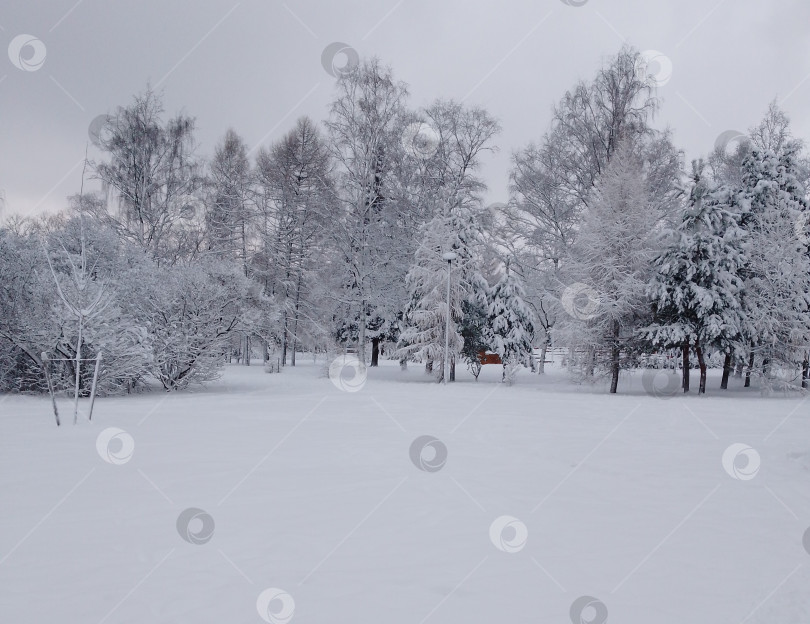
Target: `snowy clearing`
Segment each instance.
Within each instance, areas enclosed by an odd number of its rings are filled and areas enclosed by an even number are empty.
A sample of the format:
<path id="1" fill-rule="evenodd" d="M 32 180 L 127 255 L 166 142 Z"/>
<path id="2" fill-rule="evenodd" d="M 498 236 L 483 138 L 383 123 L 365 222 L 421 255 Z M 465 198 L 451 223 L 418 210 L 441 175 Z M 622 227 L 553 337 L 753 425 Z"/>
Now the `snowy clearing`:
<path id="1" fill-rule="evenodd" d="M 47 398 L 3 396 L 0 411 L 0 494 L 4 503 L 0 536 L 0 621 L 30 623 L 267 622 L 569 622 L 576 612 L 584 622 L 607 612 L 610 622 L 796 622 L 810 611 L 810 562 L 802 540 L 810 521 L 810 437 L 804 398 L 761 397 L 734 378 L 728 396 L 720 396 L 718 370 L 709 375 L 709 396 L 663 399 L 646 395 L 638 374 L 622 380 L 624 394 L 607 396 L 603 387 L 574 387 L 558 369 L 541 378 L 524 371 L 512 388 L 499 383 L 501 366 L 487 366 L 477 383 L 464 371 L 458 383 L 440 387 L 416 365 L 403 374 L 393 361 L 371 370 L 360 392 L 340 392 L 311 360 L 273 376 L 256 367 L 227 366 L 222 380 L 196 392 L 98 399 L 92 423 L 55 427 Z M 411 460 L 413 442 L 425 434 L 436 438 L 421 455 L 422 471 Z M 105 445 L 97 452 L 97 438 L 111 426 L 125 431 Z M 723 454 L 734 442 L 747 445 L 734 462 L 723 465 Z"/>

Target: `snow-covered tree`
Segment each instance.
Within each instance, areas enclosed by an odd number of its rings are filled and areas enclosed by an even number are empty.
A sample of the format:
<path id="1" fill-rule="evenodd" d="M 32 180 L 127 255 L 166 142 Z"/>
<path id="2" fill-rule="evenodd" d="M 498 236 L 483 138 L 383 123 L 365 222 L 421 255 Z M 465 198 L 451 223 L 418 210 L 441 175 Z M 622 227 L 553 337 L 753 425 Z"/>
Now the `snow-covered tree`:
<path id="1" fill-rule="evenodd" d="M 340 272 L 331 278 L 336 282 L 333 289 L 339 298 L 343 320 L 341 334 L 351 334 L 358 348 L 358 356 L 364 364 L 368 317 L 375 318 L 374 310 L 385 304 L 386 293 L 381 285 L 389 271 L 391 263 L 390 247 L 381 243 L 390 239 L 387 235 L 389 224 L 396 221 L 396 206 L 388 195 L 394 173 L 392 152 L 398 149 L 400 121 L 408 93 L 406 84 L 395 80 L 392 71 L 375 58 L 361 62 L 353 71 L 342 74 L 337 82 L 337 96 L 332 103 L 330 116 L 326 123 L 329 139 L 328 144 L 335 167 L 335 203 L 337 210 L 332 216 L 329 230 L 332 251 L 331 266 Z"/>
<path id="2" fill-rule="evenodd" d="M 598 294 L 598 308 L 594 314 L 582 315 L 567 314 L 560 317 L 560 332 L 575 353 L 584 352 L 586 360 L 584 364 L 586 375 L 590 374 L 594 366 L 601 365 L 608 369 L 611 378 L 610 393 L 616 393 L 623 355 L 636 343 L 636 330 L 647 321 L 649 303 L 646 293 L 655 247 L 654 239 L 660 218 L 650 207 L 642 166 L 628 142 L 620 146 L 597 185 L 583 224 L 563 274 L 567 285 L 584 284 Z"/>
<path id="3" fill-rule="evenodd" d="M 86 214 L 81 221 L 76 217 L 59 216 L 37 223 L 31 222 L 17 231 L 0 229 L 0 351 L 6 354 L 6 367 L 0 374 L 0 389 L 45 391 L 41 353 L 48 352 L 55 389 L 60 392 L 69 388 L 75 393 L 77 373 L 76 359 L 78 344 L 83 358 L 94 358 L 100 350 L 104 354 L 98 380 L 98 394 L 114 394 L 131 391 L 149 372 L 152 351 L 146 327 L 125 308 L 130 303 L 128 285 L 130 278 L 147 259 L 143 253 L 122 241 L 111 231 Z M 79 396 L 86 396 L 90 390 L 93 365 L 78 366 Z M 81 315 L 82 335 L 79 343 L 77 311 Z M 70 307 L 61 300 L 56 289 L 57 282 Z M 89 305 L 98 299 L 99 305 Z"/>
<path id="4" fill-rule="evenodd" d="M 443 260 L 443 254 L 452 250 L 453 235 L 444 217 L 436 217 L 427 224 L 423 231 L 424 240 L 416 252 L 414 264 L 406 277 L 406 285 L 412 296 L 404 316 L 404 327 L 399 338 L 398 357 L 418 362 L 426 362 L 429 371 L 433 371 L 439 380 L 443 379 L 445 372 L 445 346 L 448 309 L 447 285 L 450 280 L 450 329 L 449 340 L 450 358 L 461 352 L 463 341 L 458 327 L 462 316 L 462 303 L 468 296 L 466 285 L 462 281 L 463 274 L 459 265 L 465 260 L 460 257 L 452 261 Z"/>
<path id="5" fill-rule="evenodd" d="M 217 378 L 225 359 L 229 336 L 245 328 L 244 323 L 248 309 L 250 282 L 241 271 L 241 267 L 212 260 L 207 262 L 169 267 L 161 266 L 141 276 L 141 280 L 131 288 L 133 312 L 148 328 L 153 351 L 153 363 L 150 372 L 168 391 L 184 388 L 190 384 L 207 382 Z"/>
<path id="6" fill-rule="evenodd" d="M 654 259 L 655 271 L 649 291 L 656 313 L 656 322 L 644 331 L 654 344 L 665 347 L 682 346 L 694 349 L 700 369 L 699 395 L 706 392 L 706 351 L 713 348 L 723 351 L 726 355 L 724 382 L 726 384 L 734 345 L 741 339 L 743 282 L 741 272 L 746 262 L 745 248 L 746 235 L 739 225 L 745 209 L 738 194 L 726 187 L 713 187 L 705 177 L 704 162 L 693 162 L 693 187 L 677 228 L 664 232 L 661 239 L 666 246 Z M 685 357 L 683 391 L 688 391 L 688 358 Z"/>
<path id="7" fill-rule="evenodd" d="M 255 211 L 250 200 L 251 171 L 245 142 L 233 129 L 229 129 L 221 141 L 215 148 L 214 155 L 209 165 L 208 194 L 205 207 L 205 219 L 209 249 L 222 256 L 238 259 L 242 263 L 244 273 L 248 275 L 249 244 L 255 217 Z"/>
<path id="8" fill-rule="evenodd" d="M 96 176 L 101 180 L 111 199 L 110 209 L 103 212 L 105 219 L 121 236 L 147 250 L 157 259 L 173 262 L 179 258 L 192 256 L 198 249 L 200 242 L 194 222 L 195 206 L 199 203 L 204 182 L 199 161 L 195 154 L 193 118 L 180 113 L 164 123 L 162 116 L 164 111 L 161 97 L 148 87 L 145 92 L 135 97 L 130 106 L 121 108 L 108 120 L 107 129 L 100 139 L 107 161 L 92 164 Z"/>
<path id="9" fill-rule="evenodd" d="M 504 367 L 503 380 L 511 382 L 518 366 L 532 366 L 534 327 L 532 311 L 525 301 L 525 291 L 519 278 L 509 267 L 507 262 L 503 277 L 492 289 L 489 295 L 488 318 L 489 335 L 491 336 L 491 348 L 499 355 Z"/>
<path id="10" fill-rule="evenodd" d="M 441 279 L 438 273 L 422 274 L 426 266 L 440 265 L 442 252 L 451 251 L 459 256 L 453 262 L 453 272 L 458 274 L 458 288 L 453 290 L 451 327 L 450 380 L 455 379 L 455 363 L 462 350 L 461 329 L 457 324 L 462 320 L 464 300 L 486 309 L 488 284 L 482 273 L 481 260 L 484 241 L 480 218 L 483 211 L 481 194 L 486 187 L 475 174 L 485 151 L 496 149 L 490 143 L 499 129 L 498 123 L 483 109 L 464 106 L 454 101 L 438 101 L 424 111 L 438 137 L 434 152 L 423 172 L 434 182 L 433 191 L 423 196 L 434 216 L 421 231 L 423 240 L 415 257 L 406 281 L 408 288 L 409 302 L 400 339 L 399 355 L 425 362 L 428 369 L 433 369 L 433 356 L 440 352 L 438 348 L 425 348 L 439 336 L 444 336 L 444 315 L 414 315 L 414 311 L 433 307 L 431 300 Z M 444 362 L 442 338 L 440 361 Z M 425 323 L 435 323 L 434 327 L 428 328 Z M 443 375 L 443 368 L 436 374 Z"/>
<path id="11" fill-rule="evenodd" d="M 316 310 L 318 266 L 329 227 L 330 211 L 333 207 L 329 155 L 322 136 L 311 119 L 304 117 L 297 121 L 295 127 L 269 149 L 261 149 L 257 157 L 258 202 L 260 210 L 260 251 L 254 255 L 251 268 L 255 277 L 263 283 L 267 294 L 274 296 L 281 307 L 281 365 L 295 364 L 296 351 L 304 341 L 304 337 L 317 332 L 317 320 L 320 312 Z"/>
<path id="12" fill-rule="evenodd" d="M 743 165 L 743 195 L 750 206 L 742 224 L 750 239 L 747 264 L 743 272 L 746 289 L 744 304 L 744 331 L 749 347 L 749 373 L 758 359 L 762 367 L 764 383 L 768 383 L 772 367 L 783 366 L 794 370 L 803 365 L 810 342 L 810 257 L 806 238 L 797 233 L 797 224 L 802 224 L 808 205 L 797 177 L 797 160 L 801 144 L 791 140 L 782 144 L 779 154 L 753 146 Z"/>
<path id="13" fill-rule="evenodd" d="M 650 124 L 658 106 L 654 93 L 654 84 L 639 68 L 643 66 L 639 52 L 625 46 L 602 67 L 591 81 L 582 81 L 566 93 L 554 108 L 552 124 L 540 142 L 532 143 L 514 155 L 510 179 L 510 201 L 500 209 L 503 214 L 497 230 L 491 233 L 500 245 L 508 250 L 515 270 L 522 276 L 527 290 L 527 301 L 533 309 L 539 328 L 546 334 L 541 344 L 549 344 L 561 309 L 553 303 L 558 297 L 562 266 L 576 240 L 587 210 L 594 198 L 593 189 L 606 170 L 623 140 L 630 142 L 645 171 L 644 179 L 650 210 L 658 213 L 665 221 L 674 211 L 680 192 L 679 155 L 673 144 L 669 133 L 654 130 Z"/>

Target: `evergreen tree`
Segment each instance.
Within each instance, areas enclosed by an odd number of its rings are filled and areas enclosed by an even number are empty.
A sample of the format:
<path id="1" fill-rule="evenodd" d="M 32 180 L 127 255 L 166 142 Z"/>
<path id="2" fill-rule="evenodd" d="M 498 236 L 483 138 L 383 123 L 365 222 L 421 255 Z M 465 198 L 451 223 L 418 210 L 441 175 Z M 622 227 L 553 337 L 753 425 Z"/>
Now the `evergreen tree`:
<path id="1" fill-rule="evenodd" d="M 694 348 L 700 368 L 699 394 L 705 393 L 706 379 L 706 364 L 705 355 L 707 348 L 718 348 L 729 354 L 741 334 L 741 301 L 743 286 L 740 272 L 745 263 L 745 232 L 739 227 L 743 212 L 739 195 L 725 187 L 711 187 L 704 175 L 704 163 L 693 163 L 693 188 L 677 229 L 663 234 L 670 242 L 654 261 L 656 270 L 649 291 L 653 301 L 657 322 L 644 331 L 653 343 L 664 346 L 681 345 Z M 684 380 L 684 392 L 689 390 Z M 688 373 L 685 368 L 684 379 Z"/>
<path id="2" fill-rule="evenodd" d="M 463 315 L 462 304 L 466 301 L 486 305 L 487 284 L 478 267 L 477 258 L 470 243 L 478 242 L 476 219 L 472 212 L 461 210 L 461 215 L 436 216 L 424 227 L 422 243 L 417 250 L 414 263 L 406 278 L 409 300 L 399 341 L 398 357 L 426 363 L 429 371 L 433 371 L 441 381 L 444 374 L 446 321 L 448 312 L 447 299 L 448 261 L 442 257 L 445 252 L 451 251 L 457 254 L 450 267 L 450 332 L 449 336 L 450 362 L 452 367 L 465 344 L 459 330 Z M 435 368 L 434 363 L 440 364 L 440 368 Z"/>
<path id="3" fill-rule="evenodd" d="M 482 367 L 480 354 L 491 348 L 491 333 L 489 329 L 487 313 L 487 307 L 476 302 L 462 301 L 462 312 L 461 333 L 464 343 L 461 354 L 470 371 L 477 381 Z"/>
<path id="4" fill-rule="evenodd" d="M 743 165 L 743 194 L 751 209 L 742 221 L 750 239 L 748 258 L 743 274 L 746 287 L 744 333 L 750 349 L 748 385 L 753 364 L 759 360 L 766 385 L 775 364 L 792 370 L 803 364 L 810 339 L 808 316 L 810 309 L 810 260 L 806 238 L 797 234 L 797 228 L 808 208 L 798 178 L 797 162 L 800 146 L 795 140 L 782 143 L 779 154 L 770 149 L 752 148 Z"/>
<path id="5" fill-rule="evenodd" d="M 515 272 L 510 270 L 508 262 L 503 277 L 492 289 L 488 309 L 488 319 L 492 342 L 492 347 L 499 355 L 504 367 L 503 380 L 511 382 L 518 365 L 531 366 L 532 352 L 532 341 L 534 334 L 533 313 L 525 301 L 525 291 L 521 281 Z"/>

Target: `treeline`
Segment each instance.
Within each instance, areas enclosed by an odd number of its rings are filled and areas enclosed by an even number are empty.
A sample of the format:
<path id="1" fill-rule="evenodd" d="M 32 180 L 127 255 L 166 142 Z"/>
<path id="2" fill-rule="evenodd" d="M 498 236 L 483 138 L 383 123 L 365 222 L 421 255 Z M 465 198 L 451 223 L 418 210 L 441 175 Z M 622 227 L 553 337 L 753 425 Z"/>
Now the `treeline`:
<path id="1" fill-rule="evenodd" d="M 87 162 L 87 176 L 101 181 L 102 192 L 75 194 L 64 212 L 37 219 L 10 218 L 0 228 L 0 391 L 42 391 L 46 365 L 62 388 L 77 383 L 87 393 L 93 368 L 81 362 L 103 351 L 99 388 L 102 393 L 128 392 L 153 379 L 169 391 L 213 379 L 228 359 L 295 365 L 296 353 L 352 351 L 374 367 L 381 356 L 423 364 L 438 380 L 464 362 L 477 377 L 481 350 L 499 353 L 507 382 L 521 365 L 533 365 L 532 347 L 568 346 L 570 371 L 579 381 L 609 376 L 615 392 L 621 373 L 651 353 L 675 348 L 698 357 L 703 392 L 707 359 L 719 354 L 728 370 L 739 363 L 768 384 L 807 373 L 809 287 L 806 185 L 809 167 L 783 113 L 774 105 L 748 138 L 718 149 L 687 172 L 669 134 L 650 125 L 658 108 L 654 80 L 646 75 L 640 53 L 625 47 L 590 80 L 579 83 L 557 103 L 547 135 L 514 154 L 508 204 L 485 207 L 479 170 L 484 154 L 494 149 L 499 124 L 485 109 L 442 99 L 419 111 L 408 107 L 408 88 L 375 58 L 339 77 L 329 115 L 321 125 L 305 117 L 273 145 L 250 148 L 234 129 L 227 131 L 207 161 L 195 151 L 194 119 L 184 114 L 166 117 L 160 95 L 149 89 L 108 117 L 97 136 L 102 158 Z"/>

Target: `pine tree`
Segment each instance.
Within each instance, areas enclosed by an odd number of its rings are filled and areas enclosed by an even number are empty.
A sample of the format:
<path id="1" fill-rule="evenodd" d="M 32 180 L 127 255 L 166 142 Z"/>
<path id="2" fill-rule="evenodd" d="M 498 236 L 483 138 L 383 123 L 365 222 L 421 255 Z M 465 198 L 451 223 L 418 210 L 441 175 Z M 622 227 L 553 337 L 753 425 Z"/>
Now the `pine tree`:
<path id="1" fill-rule="evenodd" d="M 810 260 L 806 238 L 797 233 L 797 223 L 801 223 L 808 206 L 798 182 L 797 162 L 800 146 L 795 140 L 782 143 L 778 154 L 769 149 L 752 148 L 743 165 L 743 194 L 751 209 L 742 221 L 750 239 L 748 261 L 743 272 L 746 288 L 744 334 L 750 347 L 748 385 L 753 364 L 758 360 L 762 368 L 764 383 L 768 384 L 774 365 L 794 369 L 803 364 L 810 339 L 810 329 L 807 318 L 810 311 Z"/>
<path id="2" fill-rule="evenodd" d="M 417 250 L 414 263 L 406 278 L 409 300 L 398 345 L 398 357 L 426 363 L 439 379 L 443 379 L 445 358 L 444 354 L 447 313 L 447 296 L 448 262 L 441 257 L 446 252 L 451 251 L 457 254 L 450 267 L 450 332 L 449 336 L 450 362 L 452 367 L 465 344 L 459 330 L 463 315 L 462 303 L 466 301 L 476 302 L 480 305 L 486 305 L 487 284 L 478 267 L 477 258 L 470 243 L 478 241 L 475 216 L 471 213 L 460 209 L 461 214 L 434 217 L 423 229 L 423 241 Z"/>
<path id="3" fill-rule="evenodd" d="M 699 394 L 705 393 L 706 381 L 705 353 L 708 348 L 717 348 L 729 353 L 742 334 L 741 300 L 744 285 L 739 272 L 745 264 L 745 232 L 739 227 L 743 212 L 739 195 L 726 187 L 714 187 L 704 178 L 704 163 L 693 163 L 693 187 L 689 201 L 683 211 L 680 223 L 674 231 L 665 232 L 664 237 L 671 242 L 654 260 L 656 272 L 648 292 L 653 299 L 657 322 L 644 331 L 654 344 L 666 346 L 685 345 L 694 348 L 700 367 Z M 688 390 L 686 368 L 684 374 L 684 392 Z"/>
<path id="4" fill-rule="evenodd" d="M 470 371 L 477 381 L 482 367 L 481 353 L 491 349 L 492 338 L 488 322 L 487 307 L 477 302 L 462 301 L 462 318 L 460 332 L 464 342 L 461 355 Z"/>
<path id="5" fill-rule="evenodd" d="M 508 262 L 503 277 L 491 290 L 488 311 L 489 330 L 492 337 L 492 347 L 499 355 L 504 367 L 503 380 L 511 383 L 518 365 L 530 366 L 532 355 L 532 341 L 534 334 L 533 314 L 525 301 L 525 292 L 522 282 L 514 271 L 510 271 Z"/>

